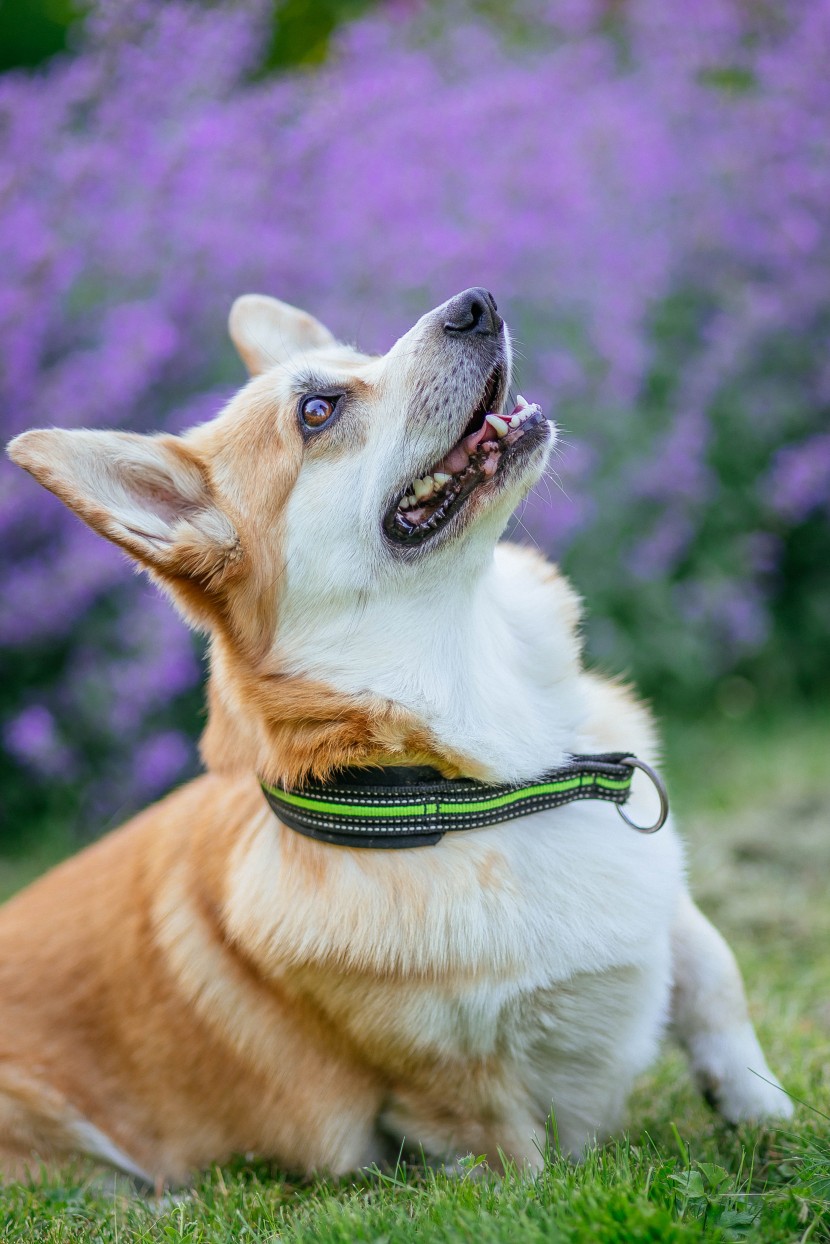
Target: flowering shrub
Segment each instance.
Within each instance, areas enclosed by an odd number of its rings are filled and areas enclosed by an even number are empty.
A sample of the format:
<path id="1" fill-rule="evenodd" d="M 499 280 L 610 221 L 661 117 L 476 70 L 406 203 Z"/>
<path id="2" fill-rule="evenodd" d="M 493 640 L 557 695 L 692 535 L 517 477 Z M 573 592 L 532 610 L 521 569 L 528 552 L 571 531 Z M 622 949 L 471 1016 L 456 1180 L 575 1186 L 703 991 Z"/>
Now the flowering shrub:
<path id="1" fill-rule="evenodd" d="M 180 428 L 214 413 L 243 375 L 225 340 L 225 313 L 236 294 L 254 288 L 306 305 L 344 336 L 382 350 L 424 310 L 472 283 L 493 289 L 520 342 L 520 387 L 559 420 L 564 436 L 554 472 L 524 507 L 519 526 L 565 563 L 590 603 L 589 645 L 604 666 L 627 669 L 664 702 L 697 706 L 711 697 L 715 682 L 739 670 L 775 695 L 808 680 L 830 613 L 830 440 L 824 420 L 829 401 L 830 2 L 795 0 L 786 12 L 724 0 L 669 7 L 657 0 L 524 0 L 496 23 L 468 8 L 390 6 L 345 27 L 321 69 L 267 78 L 255 76 L 268 36 L 257 0 L 202 8 L 183 0 L 124 0 L 92 10 L 79 51 L 37 74 L 0 77 L 0 428 L 5 438 L 34 425 Z M 8 463 L 0 467 L 2 703 L 7 817 L 76 789 L 96 825 L 160 792 L 193 766 L 199 658 L 181 622 L 119 555 Z"/>

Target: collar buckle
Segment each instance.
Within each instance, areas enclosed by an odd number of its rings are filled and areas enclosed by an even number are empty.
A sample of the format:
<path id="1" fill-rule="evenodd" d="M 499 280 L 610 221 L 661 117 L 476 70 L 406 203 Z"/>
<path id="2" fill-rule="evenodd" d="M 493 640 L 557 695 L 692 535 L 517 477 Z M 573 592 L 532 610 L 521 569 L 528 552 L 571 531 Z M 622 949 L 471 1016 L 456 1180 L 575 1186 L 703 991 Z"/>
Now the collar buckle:
<path id="1" fill-rule="evenodd" d="M 653 834 L 660 830 L 667 820 L 669 809 L 668 795 L 664 782 L 658 773 L 650 766 L 636 757 L 628 755 L 622 758 L 621 763 L 639 769 L 649 777 L 658 795 L 659 801 L 659 809 L 658 816 L 654 824 L 647 826 L 640 826 L 628 816 L 620 803 L 616 805 L 618 814 L 627 825 L 636 831 L 643 834 Z"/>

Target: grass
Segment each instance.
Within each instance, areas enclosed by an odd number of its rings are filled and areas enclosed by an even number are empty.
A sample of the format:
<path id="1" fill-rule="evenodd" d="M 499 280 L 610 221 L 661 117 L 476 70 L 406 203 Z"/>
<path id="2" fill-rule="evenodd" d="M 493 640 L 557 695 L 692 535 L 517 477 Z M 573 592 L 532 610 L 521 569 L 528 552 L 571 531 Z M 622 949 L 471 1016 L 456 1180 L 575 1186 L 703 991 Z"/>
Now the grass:
<path id="1" fill-rule="evenodd" d="M 12 1185 L 0 1191 L 0 1241 L 213 1244 L 260 1241 L 395 1244 L 405 1241 L 490 1244 L 545 1241 L 614 1243 L 746 1240 L 750 1244 L 830 1241 L 830 824 L 830 717 L 806 716 L 770 722 L 674 724 L 667 730 L 667 763 L 673 802 L 685 828 L 695 891 L 703 906 L 730 939 L 745 972 L 754 1014 L 771 1062 L 801 1103 L 794 1121 L 779 1129 L 730 1128 L 713 1116 L 689 1086 L 681 1058 L 671 1050 L 639 1085 L 631 1105 L 631 1134 L 590 1154 L 578 1168 L 552 1156 L 534 1182 L 513 1173 L 496 1182 L 473 1157 L 458 1178 L 406 1166 L 345 1181 L 292 1182 L 266 1167 L 239 1165 L 211 1171 L 183 1197 L 157 1200 L 140 1197 L 126 1181 L 77 1166 L 32 1186 Z M 33 855 L 0 862 L 0 892 L 10 892 L 67 848 L 56 830 Z"/>

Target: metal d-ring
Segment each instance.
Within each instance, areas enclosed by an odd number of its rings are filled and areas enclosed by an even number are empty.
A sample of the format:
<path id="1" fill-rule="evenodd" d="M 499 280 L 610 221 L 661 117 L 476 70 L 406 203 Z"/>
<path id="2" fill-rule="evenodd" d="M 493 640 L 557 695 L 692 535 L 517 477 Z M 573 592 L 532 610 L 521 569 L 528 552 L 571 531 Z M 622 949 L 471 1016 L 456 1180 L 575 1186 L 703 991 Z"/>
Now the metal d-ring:
<path id="1" fill-rule="evenodd" d="M 621 805 L 617 804 L 617 812 L 626 824 L 638 832 L 646 834 L 651 834 L 660 830 L 665 823 L 668 816 L 669 806 L 667 791 L 662 779 L 656 771 L 638 758 L 633 756 L 626 756 L 619 762 L 641 770 L 648 776 L 657 792 L 661 804 L 657 821 L 651 826 L 639 826 L 627 816 Z"/>

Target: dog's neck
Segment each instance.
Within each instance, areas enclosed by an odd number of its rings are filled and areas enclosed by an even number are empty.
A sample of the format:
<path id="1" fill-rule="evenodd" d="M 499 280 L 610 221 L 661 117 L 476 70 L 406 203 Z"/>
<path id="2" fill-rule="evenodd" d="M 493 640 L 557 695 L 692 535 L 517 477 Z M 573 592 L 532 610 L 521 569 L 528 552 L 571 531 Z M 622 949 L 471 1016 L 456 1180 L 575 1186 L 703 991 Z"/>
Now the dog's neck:
<path id="1" fill-rule="evenodd" d="M 444 581 L 438 576 L 386 599 L 370 592 L 316 602 L 313 612 L 302 602 L 287 607 L 281 615 L 275 665 L 280 675 L 271 680 L 271 722 L 281 722 L 272 747 L 285 756 L 289 737 L 296 741 L 306 727 L 309 713 L 329 722 L 350 717 L 365 704 L 366 720 L 361 728 L 355 720 L 356 747 L 341 754 L 339 763 L 366 763 L 363 735 L 373 734 L 377 743 L 375 759 L 407 763 L 442 762 L 445 771 L 501 781 L 527 780 L 559 764 L 576 745 L 583 712 L 579 679 L 578 607 L 569 588 L 550 566 L 525 551 L 502 546 L 480 575 Z M 226 695 L 225 702 L 234 702 L 237 713 L 250 711 L 250 696 Z M 258 768 L 274 774 L 281 762 L 277 755 L 265 763 L 261 747 Z M 324 752 L 332 724 L 308 744 Z M 220 742 L 206 748 L 208 762 L 216 767 Z M 295 775 L 296 763 L 285 763 L 281 776 Z M 283 718 L 292 711 L 298 712 L 294 730 Z M 316 700 L 329 702 L 329 712 L 311 705 Z M 304 706 L 302 711 L 294 704 L 300 687 Z M 220 710 L 219 695 L 213 694 L 213 712 Z"/>

